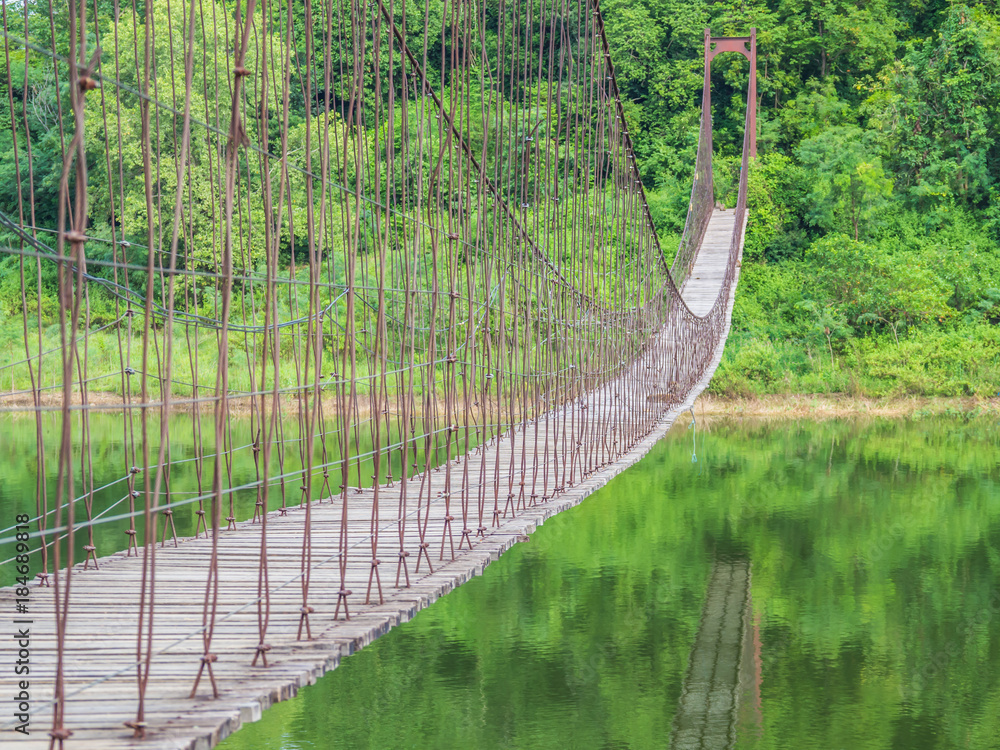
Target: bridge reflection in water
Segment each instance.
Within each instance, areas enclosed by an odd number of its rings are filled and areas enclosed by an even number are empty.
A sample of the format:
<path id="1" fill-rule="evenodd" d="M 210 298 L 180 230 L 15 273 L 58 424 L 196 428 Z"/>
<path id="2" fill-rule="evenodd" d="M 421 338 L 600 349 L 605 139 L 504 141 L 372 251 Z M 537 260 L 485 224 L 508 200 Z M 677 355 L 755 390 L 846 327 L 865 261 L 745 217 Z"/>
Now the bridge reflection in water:
<path id="1" fill-rule="evenodd" d="M 734 747 L 739 727 L 761 726 L 760 690 L 762 673 L 761 668 L 759 627 L 754 617 L 751 590 L 751 564 L 748 560 L 719 557 L 713 565 L 699 627 L 692 650 L 673 729 L 670 748 L 674 750 L 723 750 Z"/>

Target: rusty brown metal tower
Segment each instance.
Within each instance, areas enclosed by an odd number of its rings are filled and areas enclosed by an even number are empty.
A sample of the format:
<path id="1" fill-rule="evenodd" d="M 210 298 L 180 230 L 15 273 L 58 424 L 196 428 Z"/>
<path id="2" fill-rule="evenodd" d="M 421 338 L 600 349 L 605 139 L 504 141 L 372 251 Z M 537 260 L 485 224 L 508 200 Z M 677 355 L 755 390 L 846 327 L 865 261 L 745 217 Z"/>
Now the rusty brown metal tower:
<path id="1" fill-rule="evenodd" d="M 712 37 L 710 28 L 706 28 L 704 34 L 704 78 L 703 111 L 710 112 L 711 97 L 710 92 L 710 77 L 712 60 L 718 55 L 724 52 L 736 52 L 746 57 L 750 64 L 750 75 L 748 87 L 747 101 L 756 103 L 756 27 L 750 29 L 750 36 L 740 37 Z M 751 158 L 756 156 L 756 106 L 748 106 L 749 154 Z"/>

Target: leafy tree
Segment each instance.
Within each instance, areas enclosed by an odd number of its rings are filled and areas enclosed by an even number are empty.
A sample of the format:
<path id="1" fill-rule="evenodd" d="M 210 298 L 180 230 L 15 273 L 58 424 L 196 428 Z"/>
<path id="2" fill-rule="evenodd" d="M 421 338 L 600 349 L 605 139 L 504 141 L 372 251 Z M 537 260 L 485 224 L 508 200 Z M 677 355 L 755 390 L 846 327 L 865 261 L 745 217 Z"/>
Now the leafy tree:
<path id="1" fill-rule="evenodd" d="M 923 207 L 954 202 L 969 205 L 986 206 L 1000 181 L 1000 21 L 984 5 L 951 7 L 937 34 L 912 43 L 904 58 L 885 68 L 876 80 L 865 106 L 873 131 L 880 134 L 890 167 L 897 173 L 899 183 L 914 202 Z"/>
<path id="2" fill-rule="evenodd" d="M 819 294 L 825 294 L 828 304 L 839 310 L 844 320 L 856 326 L 877 322 L 885 324 L 891 330 L 894 340 L 899 343 L 899 327 L 932 319 L 942 320 L 954 314 L 947 304 L 949 293 L 947 285 L 929 268 L 916 262 L 912 256 L 897 257 L 876 245 L 853 241 L 844 235 L 832 234 L 816 242 L 807 253 L 816 265 L 815 288 Z"/>
<path id="3" fill-rule="evenodd" d="M 802 200 L 804 173 L 788 156 L 775 152 L 763 154 L 751 163 L 749 177 L 747 203 L 749 216 L 744 246 L 744 257 L 751 260 L 773 262 L 798 256 L 805 241 L 799 216 L 802 211 Z M 731 201 L 735 203 L 735 191 Z"/>
<path id="4" fill-rule="evenodd" d="M 834 339 L 843 339 L 849 337 L 851 332 L 846 320 L 841 311 L 830 301 L 824 304 L 815 300 L 805 299 L 796 306 L 807 314 L 811 324 L 806 330 L 806 337 L 815 340 L 825 340 L 830 358 L 830 368 L 832 372 L 836 367 L 833 344 Z"/>
<path id="5" fill-rule="evenodd" d="M 855 126 L 840 126 L 830 128 L 802 143 L 797 150 L 797 156 L 811 179 L 812 187 L 808 195 L 807 220 L 815 226 L 828 231 L 837 229 L 849 222 L 856 242 L 860 237 L 861 231 L 887 202 L 893 188 L 892 179 L 885 174 L 881 159 L 862 130 Z"/>
<path id="6" fill-rule="evenodd" d="M 783 144 L 794 145 L 805 139 L 816 137 L 829 128 L 857 124 L 858 114 L 848 101 L 840 98 L 830 78 L 824 80 L 810 79 L 803 90 L 785 104 L 778 112 L 778 120 L 781 127 Z"/>

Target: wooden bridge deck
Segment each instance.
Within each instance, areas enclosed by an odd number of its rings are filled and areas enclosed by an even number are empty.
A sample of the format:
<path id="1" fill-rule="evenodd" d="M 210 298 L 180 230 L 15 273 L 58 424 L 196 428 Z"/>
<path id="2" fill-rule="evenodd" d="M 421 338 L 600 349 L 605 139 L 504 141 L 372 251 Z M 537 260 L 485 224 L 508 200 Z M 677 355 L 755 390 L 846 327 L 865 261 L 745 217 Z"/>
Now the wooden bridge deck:
<path id="1" fill-rule="evenodd" d="M 589 476 L 575 476 L 573 485 L 487 530 L 485 537 L 439 562 L 444 520 L 432 517 L 427 533 L 434 572 L 423 562 L 417 572 L 417 518 L 412 500 L 404 521 L 409 548 L 410 588 L 395 588 L 396 554 L 380 553 L 384 603 L 363 605 L 369 578 L 372 489 L 349 491 L 347 588 L 352 590 L 350 621 L 333 619 L 339 587 L 338 539 L 341 499 L 312 503 L 311 640 L 296 641 L 300 603 L 300 556 L 305 508 L 291 509 L 287 516 L 270 515 L 267 525 L 271 598 L 269 667 L 250 667 L 258 641 L 256 598 L 261 526 L 248 521 L 219 536 L 219 608 L 212 649 L 219 657 L 214 667 L 222 696 L 213 700 L 208 682 L 203 679 L 197 699 L 187 699 L 202 653 L 202 606 L 211 545 L 209 539 L 182 539 L 179 546 L 156 549 L 156 609 L 153 663 L 146 702 L 147 739 L 135 740 L 123 723 L 134 719 L 136 707 L 135 629 L 142 568 L 141 559 L 120 553 L 102 558 L 100 571 L 74 569 L 67 637 L 65 726 L 75 732 L 65 745 L 72 750 L 115 750 L 119 748 L 209 748 L 274 703 L 290 697 L 351 654 L 472 577 L 551 516 L 578 503 L 644 456 L 707 385 L 722 355 L 724 336 L 699 383 L 626 453 L 618 450 L 608 435 L 606 462 Z M 440 508 L 452 477 L 457 487 L 466 466 L 488 499 L 485 523 L 490 523 L 495 482 L 500 482 L 500 498 L 507 497 L 512 455 L 526 439 L 539 454 L 559 440 L 570 446 L 584 430 L 599 430 L 611 409 L 640 408 L 619 399 L 620 379 L 587 395 L 588 411 L 576 411 L 570 424 L 562 407 L 459 458 L 410 481 L 407 490 L 415 497 L 418 482 L 429 482 L 424 494 Z M 3 742 L 32 750 L 48 747 L 55 650 L 53 589 L 33 586 L 31 592 L 31 736 L 13 735 L 9 715 L 3 718 Z M 697 311 L 717 296 L 729 249 L 722 222 L 733 218 L 720 215 L 702 249 L 683 295 Z M 383 550 L 396 550 L 400 484 L 378 488 Z M 9 665 L 16 659 L 15 643 L 6 637 L 0 646 L 0 661 Z M 14 612 L 14 591 L 0 589 L 0 612 Z M 461 539 L 461 510 L 455 501 L 452 512 L 456 549 Z M 0 686 L 6 696 L 15 694 L 9 669 Z M 622 377 L 656 377 L 631 367 Z"/>
<path id="2" fill-rule="evenodd" d="M 706 315 L 714 305 L 725 276 L 735 221 L 736 209 L 724 210 L 717 210 L 713 212 L 699 252 L 696 257 L 694 265 L 681 290 L 682 297 L 690 310 L 699 317 Z"/>

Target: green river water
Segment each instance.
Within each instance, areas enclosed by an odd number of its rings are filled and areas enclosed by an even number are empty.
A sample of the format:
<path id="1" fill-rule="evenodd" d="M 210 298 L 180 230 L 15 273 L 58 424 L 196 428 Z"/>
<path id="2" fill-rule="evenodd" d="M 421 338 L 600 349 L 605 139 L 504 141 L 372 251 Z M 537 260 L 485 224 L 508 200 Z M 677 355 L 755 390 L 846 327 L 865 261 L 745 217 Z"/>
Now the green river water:
<path id="1" fill-rule="evenodd" d="M 687 415 L 645 459 L 574 509 L 552 519 L 485 572 L 354 656 L 294 699 L 273 708 L 224 743 L 223 750 L 288 750 L 310 748 L 721 748 L 785 750 L 1000 749 L 1000 424 L 985 418 L 739 422 L 719 420 L 690 429 Z M 746 570 L 740 578 L 739 663 L 732 670 L 736 700 L 725 726 L 694 744 L 680 740 L 681 711 L 709 622 L 715 570 Z M 0 444 L 0 506 L 8 513 L 34 481 L 12 439 Z M 24 422 L 25 442 L 33 445 L 33 422 Z"/>

